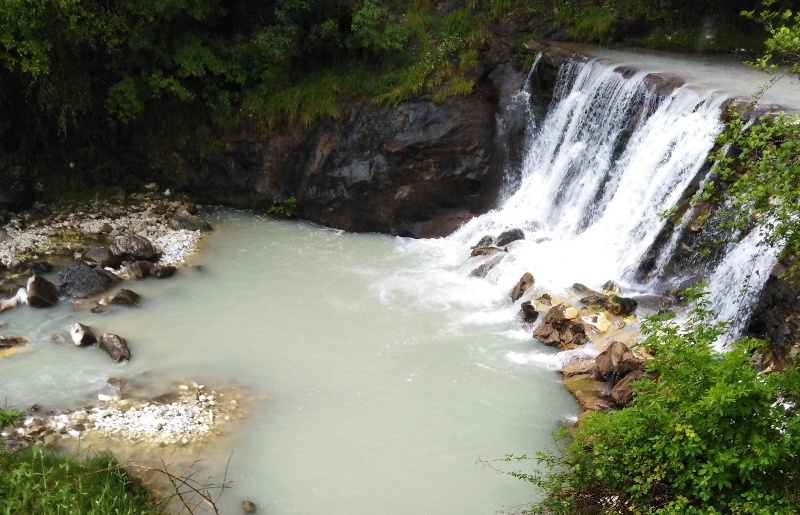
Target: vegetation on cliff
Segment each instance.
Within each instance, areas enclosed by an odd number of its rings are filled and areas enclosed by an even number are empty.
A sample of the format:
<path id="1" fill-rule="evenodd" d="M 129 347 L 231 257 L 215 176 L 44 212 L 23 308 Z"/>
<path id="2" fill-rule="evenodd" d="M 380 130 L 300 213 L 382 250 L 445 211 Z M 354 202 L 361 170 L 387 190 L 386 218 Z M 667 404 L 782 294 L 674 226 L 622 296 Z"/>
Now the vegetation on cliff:
<path id="1" fill-rule="evenodd" d="M 703 27 L 731 28 L 737 35 L 759 33 L 759 24 L 738 18 L 739 9 L 756 9 L 756 0 L 686 2 L 682 0 L 497 0 L 388 2 L 379 0 L 342 1 L 278 0 L 272 2 L 200 0 L 89 2 L 82 0 L 0 0 L 0 139 L 0 179 L 7 183 L 16 179 L 33 180 L 52 190 L 79 189 L 82 184 L 134 187 L 147 179 L 173 187 L 186 183 L 188 174 L 203 174 L 204 157 L 225 149 L 220 134 L 249 130 L 267 135 L 309 125 L 322 116 L 337 118 L 343 101 L 363 96 L 375 102 L 394 103 L 415 95 L 430 94 L 437 100 L 471 92 L 479 74 L 479 57 L 495 33 L 524 33 L 595 42 L 637 41 L 678 48 L 708 48 L 694 43 Z M 718 49 L 740 48 L 742 41 L 728 41 L 712 31 L 700 38 Z M 692 40 L 688 46 L 670 43 L 679 39 Z"/>

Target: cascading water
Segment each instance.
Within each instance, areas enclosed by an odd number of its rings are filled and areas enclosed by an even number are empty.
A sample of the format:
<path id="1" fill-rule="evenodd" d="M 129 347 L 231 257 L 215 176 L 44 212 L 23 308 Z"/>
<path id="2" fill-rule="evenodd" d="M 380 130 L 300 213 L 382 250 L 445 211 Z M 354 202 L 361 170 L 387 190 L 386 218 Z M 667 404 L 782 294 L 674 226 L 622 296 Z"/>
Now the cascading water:
<path id="1" fill-rule="evenodd" d="M 499 208 L 466 224 L 449 239 L 459 245 L 474 245 L 482 236 L 513 228 L 523 228 L 526 240 L 513 243 L 502 260 L 487 274 L 487 280 L 510 288 L 525 271 L 533 273 L 541 290 L 559 291 L 577 281 L 596 288 L 611 278 L 634 290 L 643 292 L 654 287 L 635 283 L 633 273 L 666 224 L 659 214 L 678 204 L 695 182 L 722 127 L 720 116 L 725 99 L 717 94 L 705 99 L 683 86 L 663 95 L 655 92 L 648 73 L 614 68 L 594 59 L 588 63 L 568 62 L 561 66 L 553 102 L 545 119 L 535 124 L 528 143 L 519 186 Z M 750 238 L 726 256 L 715 275 L 710 270 L 711 290 L 740 290 L 746 282 L 720 286 L 722 277 L 731 278 L 723 269 L 745 269 L 741 264 L 758 252 Z M 729 315 L 742 308 L 741 297 L 712 294 L 715 310 Z M 758 267 L 772 266 L 769 259 L 758 259 Z M 758 292 L 764 284 L 747 283 Z M 666 260 L 659 255 L 661 269 Z M 758 271 L 750 276 L 767 275 Z"/>

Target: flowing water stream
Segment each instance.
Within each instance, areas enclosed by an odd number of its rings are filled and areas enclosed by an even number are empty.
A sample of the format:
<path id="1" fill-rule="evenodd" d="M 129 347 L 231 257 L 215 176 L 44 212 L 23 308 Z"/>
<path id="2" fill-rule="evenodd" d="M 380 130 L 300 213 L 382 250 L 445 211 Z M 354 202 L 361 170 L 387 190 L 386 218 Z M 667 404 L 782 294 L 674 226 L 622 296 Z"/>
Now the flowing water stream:
<path id="1" fill-rule="evenodd" d="M 701 96 L 685 87 L 663 97 L 648 91 L 644 72 L 627 76 L 602 63 L 563 65 L 553 105 L 544 120 L 531 120 L 530 140 L 519 186 L 497 210 L 471 221 L 449 238 L 421 241 L 375 235 L 348 234 L 303 223 L 281 222 L 229 210 L 211 213 L 215 231 L 205 239 L 192 267 L 167 281 L 143 281 L 130 286 L 143 296 L 143 306 L 97 315 L 71 309 L 66 302 L 49 311 L 22 309 L 3 314 L 4 332 L 30 337 L 29 353 L 0 361 L 0 395 L 13 405 L 69 405 L 95 398 L 109 377 L 123 377 L 139 383 L 165 378 L 179 382 L 198 381 L 219 389 L 238 384 L 245 390 L 247 417 L 241 425 L 201 452 L 209 473 L 220 473 L 232 451 L 228 475 L 236 481 L 220 502 L 224 513 L 236 513 L 242 498 L 254 501 L 263 513 L 334 514 L 485 514 L 535 499 L 530 486 L 475 464 L 476 460 L 502 458 L 506 453 L 530 454 L 551 444 L 550 432 L 579 411 L 553 370 L 563 358 L 534 341 L 518 319 L 519 306 L 511 303 L 508 292 L 526 270 L 535 274 L 537 292 L 563 293 L 576 281 L 597 288 L 608 279 L 618 280 L 629 294 L 649 293 L 649 285 L 636 284 L 630 274 L 663 226 L 657 212 L 670 208 L 695 179 L 720 129 L 721 95 Z M 76 321 L 128 338 L 134 357 L 127 365 L 113 365 L 101 351 L 52 343 L 51 336 Z M 526 239 L 513 243 L 484 278 L 470 276 L 482 259 L 470 257 L 470 248 L 482 236 L 511 228 L 523 228 Z M 728 254 L 733 269 L 761 252 L 750 241 Z M 768 270 L 774 255 L 758 265 Z"/>

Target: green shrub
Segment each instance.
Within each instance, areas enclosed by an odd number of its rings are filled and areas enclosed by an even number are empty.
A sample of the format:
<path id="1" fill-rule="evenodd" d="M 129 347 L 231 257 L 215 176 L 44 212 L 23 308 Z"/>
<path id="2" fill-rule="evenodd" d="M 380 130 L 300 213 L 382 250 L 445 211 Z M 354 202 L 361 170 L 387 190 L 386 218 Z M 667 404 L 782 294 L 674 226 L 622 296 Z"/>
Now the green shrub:
<path id="1" fill-rule="evenodd" d="M 753 340 L 743 341 L 727 353 L 714 352 L 711 345 L 721 333 L 722 326 L 708 323 L 707 304 L 695 294 L 696 303 L 687 322 L 680 325 L 668 317 L 649 317 L 642 325 L 645 346 L 655 358 L 647 364 L 645 379 L 634 384 L 636 394 L 633 406 L 611 413 L 593 413 L 574 430 L 574 439 L 568 439 L 566 431 L 559 432 L 561 451 L 541 453 L 535 460 L 546 470 L 512 474 L 532 482 L 544 491 L 545 499 L 531 509 L 532 513 L 556 515 L 627 514 L 687 515 L 730 514 L 795 514 L 800 510 L 800 437 L 800 408 L 795 404 L 800 392 L 800 376 L 796 362 L 785 371 L 760 374 L 754 367 L 750 355 L 761 344 Z"/>

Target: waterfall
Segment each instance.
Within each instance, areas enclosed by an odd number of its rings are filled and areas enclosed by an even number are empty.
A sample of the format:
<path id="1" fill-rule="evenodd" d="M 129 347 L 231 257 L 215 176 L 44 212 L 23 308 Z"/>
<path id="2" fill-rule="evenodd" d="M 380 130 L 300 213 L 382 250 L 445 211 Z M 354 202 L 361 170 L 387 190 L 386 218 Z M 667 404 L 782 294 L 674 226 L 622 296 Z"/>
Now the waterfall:
<path id="1" fill-rule="evenodd" d="M 474 245 L 483 235 L 495 235 L 510 228 L 522 228 L 526 238 L 511 245 L 502 259 L 486 275 L 486 279 L 509 289 L 526 270 L 534 274 L 538 287 L 557 292 L 578 281 L 598 289 L 609 278 L 632 290 L 646 293 L 652 285 L 637 284 L 633 273 L 666 224 L 659 214 L 677 205 L 691 191 L 723 126 L 720 117 L 725 98 L 714 94 L 705 99 L 684 86 L 667 93 L 658 93 L 647 73 L 613 68 L 595 59 L 587 63 L 567 62 L 560 67 L 553 101 L 543 120 L 531 120 L 518 186 L 497 209 L 470 221 L 449 238 L 461 245 Z M 745 286 L 761 289 L 722 269 L 743 270 L 742 262 L 759 253 L 750 237 L 738 245 L 733 245 L 712 279 L 712 291 L 733 291 Z M 729 304 L 725 295 L 715 294 L 715 308 L 724 314 L 741 308 L 742 304 Z M 757 259 L 755 276 L 775 259 Z M 673 235 L 670 247 L 675 248 L 678 237 Z M 664 256 L 659 256 L 658 267 L 664 267 Z M 723 277 L 737 284 L 721 283 Z"/>

